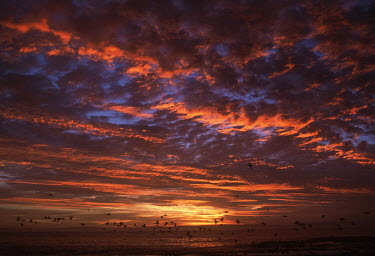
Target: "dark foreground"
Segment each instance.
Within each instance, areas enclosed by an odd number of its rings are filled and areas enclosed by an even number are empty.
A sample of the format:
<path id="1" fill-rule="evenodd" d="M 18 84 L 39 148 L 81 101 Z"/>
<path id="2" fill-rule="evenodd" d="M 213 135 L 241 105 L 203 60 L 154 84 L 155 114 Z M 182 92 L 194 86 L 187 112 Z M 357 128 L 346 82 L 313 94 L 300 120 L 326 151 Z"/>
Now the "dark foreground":
<path id="1" fill-rule="evenodd" d="M 202 237 L 192 238 L 177 237 L 149 238 L 140 236 L 131 238 L 125 237 L 122 239 L 113 240 L 113 234 L 100 233 L 103 236 L 96 240 L 92 234 L 72 233 L 73 234 L 62 233 L 19 233 L 15 233 L 10 236 L 3 233 L 0 234 L 0 255 L 4 256 L 45 255 L 83 255 L 87 256 L 92 255 L 112 256 L 119 255 L 178 255 L 182 256 L 205 255 L 229 255 L 292 255 L 299 256 L 310 255 L 321 256 L 325 255 L 338 256 L 371 256 L 375 255 L 375 236 L 354 236 L 313 238 L 302 240 L 287 240 L 252 242 L 247 243 L 243 241 L 220 241 L 215 238 L 206 238 Z M 131 243 L 132 239 L 138 239 L 138 243 Z M 13 236 L 18 234 L 18 240 Z M 85 237 L 73 238 L 76 236 L 83 236 Z"/>

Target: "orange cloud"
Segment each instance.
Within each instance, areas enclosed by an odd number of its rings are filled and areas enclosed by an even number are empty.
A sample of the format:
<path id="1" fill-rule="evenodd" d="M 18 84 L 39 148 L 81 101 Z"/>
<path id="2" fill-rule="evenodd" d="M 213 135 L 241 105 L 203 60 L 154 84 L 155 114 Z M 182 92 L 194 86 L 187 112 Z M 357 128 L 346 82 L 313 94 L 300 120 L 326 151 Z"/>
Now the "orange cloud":
<path id="1" fill-rule="evenodd" d="M 273 127 L 279 127 L 279 135 L 292 135 L 298 133 L 300 129 L 304 127 L 313 121 L 312 119 L 304 122 L 296 119 L 288 118 L 284 117 L 280 114 L 273 116 L 260 116 L 254 121 L 248 120 L 243 109 L 238 116 L 233 114 L 227 114 L 227 115 L 220 113 L 215 109 L 207 107 L 195 108 L 187 108 L 184 103 L 180 102 L 176 103 L 170 102 L 166 103 L 157 105 L 153 109 L 165 109 L 180 114 L 185 119 L 193 119 L 206 125 L 212 125 L 219 126 L 216 131 L 223 133 L 227 133 L 233 131 L 246 131 L 256 129 L 263 129 Z M 243 127 L 241 128 L 232 128 L 234 127 Z"/>
<path id="2" fill-rule="evenodd" d="M 72 34 L 67 32 L 51 29 L 47 23 L 47 19 L 41 19 L 41 21 L 37 22 L 16 23 L 9 22 L 7 21 L 1 22 L 1 24 L 10 28 L 15 29 L 21 32 L 21 33 L 25 33 L 32 29 L 41 30 L 39 31 L 51 33 L 60 38 L 65 44 L 69 42 L 72 37 Z"/>
<path id="3" fill-rule="evenodd" d="M 122 113 L 129 114 L 130 114 L 136 117 L 141 118 L 151 118 L 154 116 L 151 114 L 145 113 L 139 108 L 128 106 L 110 106 L 109 109 L 117 111 Z"/>
<path id="4" fill-rule="evenodd" d="M 246 192 L 267 191 L 274 191 L 295 190 L 302 190 L 302 188 L 301 187 L 297 187 L 291 186 L 287 184 L 258 184 L 250 183 L 245 185 L 227 186 L 223 185 L 205 184 L 191 184 L 192 187 L 200 188 L 213 189 L 227 190 L 231 191 Z"/>
<path id="5" fill-rule="evenodd" d="M 126 72 L 126 73 L 134 76 L 143 75 L 147 75 L 152 69 L 151 65 L 148 63 L 144 63 L 137 66 L 130 67 Z"/>
<path id="6" fill-rule="evenodd" d="M 89 133 L 93 135 L 100 136 L 109 136 L 128 137 L 137 138 L 156 143 L 161 143 L 165 140 L 141 134 L 131 129 L 117 128 L 109 126 L 104 126 L 102 127 L 88 123 L 81 122 L 61 117 L 54 117 L 41 113 L 40 115 L 32 114 L 28 115 L 15 110 L 11 110 L 5 111 L 0 111 L 0 116 L 9 119 L 14 119 L 51 126 L 56 127 L 63 128 L 67 130 L 71 129 L 82 132 Z"/>
<path id="7" fill-rule="evenodd" d="M 56 209 L 69 209 L 92 208 L 125 208 L 129 206 L 129 204 L 123 202 L 107 203 L 103 202 L 97 203 L 99 202 L 94 202 L 84 201 L 86 200 L 81 198 L 65 199 L 51 199 L 24 197 L 12 197 L 10 198 L 4 198 L 0 199 L 3 204 L 19 204 L 25 206 L 29 205 L 35 207 L 42 207 L 45 209 L 51 208 Z"/>
<path id="8" fill-rule="evenodd" d="M 340 194 L 358 194 L 371 195 L 375 195 L 375 190 L 370 189 L 366 188 L 355 188 L 351 189 L 343 188 L 334 188 L 322 186 L 320 186 L 319 189 L 322 190 L 327 193 Z"/>
<path id="9" fill-rule="evenodd" d="M 352 160 L 365 165 L 373 165 L 375 164 L 375 160 L 372 158 L 363 153 L 358 153 L 353 150 L 350 150 L 346 151 L 340 148 L 344 146 L 344 143 L 331 143 L 333 144 L 323 145 L 318 145 L 310 149 L 316 152 L 331 152 L 333 153 L 335 157 L 340 158 L 340 157 L 348 160 Z"/>

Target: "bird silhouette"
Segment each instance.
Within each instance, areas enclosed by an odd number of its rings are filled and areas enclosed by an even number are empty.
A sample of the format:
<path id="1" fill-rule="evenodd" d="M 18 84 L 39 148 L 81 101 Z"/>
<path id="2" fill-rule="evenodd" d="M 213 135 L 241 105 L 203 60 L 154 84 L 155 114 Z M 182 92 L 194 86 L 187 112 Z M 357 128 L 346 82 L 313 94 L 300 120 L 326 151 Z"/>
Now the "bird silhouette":
<path id="1" fill-rule="evenodd" d="M 253 169 L 253 165 L 250 163 L 248 163 L 248 165 L 251 171 Z"/>
<path id="2" fill-rule="evenodd" d="M 236 223 L 239 224 L 242 222 L 240 220 L 236 220 Z"/>
<path id="3" fill-rule="evenodd" d="M 223 217 L 219 220 L 222 221 L 224 220 L 224 217 Z"/>
<path id="4" fill-rule="evenodd" d="M 215 225 L 219 222 L 215 219 L 215 221 L 214 219 Z"/>

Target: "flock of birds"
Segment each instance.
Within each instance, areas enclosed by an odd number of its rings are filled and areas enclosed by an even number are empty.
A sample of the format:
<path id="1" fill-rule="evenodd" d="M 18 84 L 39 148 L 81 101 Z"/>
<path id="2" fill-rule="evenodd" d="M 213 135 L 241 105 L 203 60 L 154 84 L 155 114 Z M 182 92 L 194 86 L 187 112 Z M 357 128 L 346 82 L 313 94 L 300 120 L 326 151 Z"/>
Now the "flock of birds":
<path id="1" fill-rule="evenodd" d="M 175 221 L 166 220 L 169 216 L 166 213 L 159 218 L 154 221 L 152 228 L 152 236 L 155 236 L 156 233 L 162 233 L 166 232 L 179 231 L 179 227 Z M 102 224 L 105 226 L 113 226 L 118 228 L 122 228 L 131 230 L 135 227 L 147 228 L 146 223 L 138 225 L 136 222 L 131 224 L 122 222 L 112 222 L 108 221 Z M 336 226 L 338 230 L 342 232 L 344 228 L 344 224 L 355 226 L 358 224 L 354 221 L 350 221 L 343 217 L 337 218 Z M 213 226 L 198 226 L 196 230 L 190 231 L 186 231 L 185 236 L 190 239 L 199 231 L 207 232 L 213 230 Z M 314 226 L 310 223 L 304 223 L 296 220 L 293 224 L 295 226 L 291 229 L 295 231 L 311 229 Z M 44 216 L 44 220 L 47 220 L 56 223 L 62 221 L 71 221 L 76 218 L 74 216 L 64 217 L 58 217 Z M 20 226 L 24 226 L 26 222 L 27 223 L 40 223 L 32 219 L 22 218 L 21 216 L 17 216 L 16 221 L 20 222 Z M 213 219 L 212 224 L 216 226 L 223 226 L 226 217 L 222 216 L 224 217 Z M 253 228 L 248 227 L 245 231 L 249 233 L 257 231 Z M 258 225 L 265 226 L 269 225 L 263 221 L 258 223 Z M 319 216 L 321 219 L 325 219 L 328 216 L 324 214 Z M 79 225 L 83 227 L 87 224 L 80 221 Z M 234 223 L 240 224 L 242 223 L 238 218 Z M 366 210 L 363 214 L 368 215 L 372 213 Z M 276 233 L 273 233 L 273 237 L 276 237 L 280 234 Z M 286 218 L 290 217 L 287 215 L 283 215 L 280 217 Z M 220 229 L 221 232 L 220 235 L 224 235 L 224 230 Z M 106 213 L 105 216 L 111 216 L 111 213 Z M 222 238 L 219 235 L 218 239 L 220 242 Z M 106 230 L 106 227 L 102 227 L 101 230 Z M 115 232 L 119 229 L 111 229 Z M 138 229 L 139 233 L 143 230 Z M 224 213 L 229 213 L 228 211 L 224 211 Z M 237 243 L 237 239 L 233 240 Z M 231 231 L 233 236 L 235 234 Z M 254 227 L 257 225 L 253 225 Z"/>
<path id="2" fill-rule="evenodd" d="M 169 215 L 165 214 L 159 217 L 161 218 L 155 220 L 152 227 L 152 233 L 153 237 L 157 232 L 170 232 L 179 230 L 177 223 L 173 221 L 166 221 Z M 102 224 L 105 226 L 113 226 L 118 228 L 122 228 L 130 230 L 134 227 L 146 228 L 148 226 L 144 223 L 139 225 L 136 223 L 131 224 L 122 222 L 112 222 L 108 221 Z M 301 230 L 306 230 L 313 227 L 313 225 L 309 223 L 304 223 L 297 220 L 294 221 L 292 230 L 298 231 Z M 348 221 L 345 217 L 341 217 L 337 219 L 336 227 L 340 231 L 344 230 L 343 224 L 349 224 L 353 226 L 358 225 L 353 221 Z M 50 221 L 56 223 L 68 220 L 71 221 L 76 218 L 74 216 L 64 217 L 58 217 L 44 216 L 44 220 Z M 198 226 L 198 230 L 191 231 L 187 231 L 185 235 L 190 239 L 193 237 L 193 233 L 200 231 L 212 231 L 211 227 Z M 16 222 L 20 222 L 20 226 L 23 226 L 27 223 L 33 223 L 35 224 L 39 222 L 32 219 L 24 218 L 20 216 L 16 217 Z M 214 219 L 212 224 L 222 226 L 226 217 L 224 216 Z M 246 231 L 250 233 L 256 230 L 253 228 L 247 228 Z M 86 226 L 86 223 L 80 221 L 79 225 L 83 227 Z M 253 163 L 248 163 L 250 170 L 253 170 Z M 323 214 L 319 217 L 324 220 L 328 215 Z M 257 223 L 262 226 L 266 226 L 268 224 L 264 222 Z M 240 224 L 242 223 L 238 218 L 234 223 Z M 366 210 L 363 214 L 368 215 L 372 213 Z M 290 217 L 287 215 L 283 215 L 280 217 L 286 218 Z M 279 235 L 275 232 L 272 236 L 276 237 Z M 111 216 L 111 213 L 105 213 L 106 216 Z M 102 227 L 101 230 L 106 230 L 106 227 Z M 225 214 L 229 213 L 229 211 L 222 212 Z M 224 235 L 224 231 L 221 231 L 221 235 Z M 237 195 L 233 195 L 237 198 L 240 197 Z M 117 229 L 113 229 L 114 232 L 117 232 Z M 49 196 L 53 197 L 53 194 L 49 194 Z M 264 210 L 270 210 L 268 207 Z M 221 240 L 221 236 L 217 239 Z M 143 230 L 137 230 L 141 232 Z M 86 209 L 89 211 L 91 209 Z"/>

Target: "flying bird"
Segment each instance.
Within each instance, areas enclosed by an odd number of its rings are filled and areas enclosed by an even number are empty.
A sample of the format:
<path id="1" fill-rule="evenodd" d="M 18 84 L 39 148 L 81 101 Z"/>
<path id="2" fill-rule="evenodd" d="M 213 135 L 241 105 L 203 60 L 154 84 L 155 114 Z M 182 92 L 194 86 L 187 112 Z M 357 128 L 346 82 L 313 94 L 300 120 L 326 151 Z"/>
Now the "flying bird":
<path id="1" fill-rule="evenodd" d="M 248 163 L 248 167 L 249 165 L 250 170 L 252 170 L 253 166 L 251 163 Z"/>

